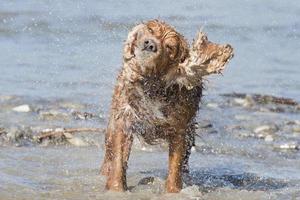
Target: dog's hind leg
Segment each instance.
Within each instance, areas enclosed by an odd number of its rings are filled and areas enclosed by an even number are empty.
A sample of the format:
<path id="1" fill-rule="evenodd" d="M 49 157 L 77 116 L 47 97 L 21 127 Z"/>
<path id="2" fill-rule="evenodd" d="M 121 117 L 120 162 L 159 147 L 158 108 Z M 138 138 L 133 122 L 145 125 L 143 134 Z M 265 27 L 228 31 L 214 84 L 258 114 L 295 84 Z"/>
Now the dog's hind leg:
<path id="1" fill-rule="evenodd" d="M 133 135 L 126 135 L 124 141 L 122 149 L 123 149 L 123 166 L 125 173 L 124 179 L 125 185 L 127 181 L 126 180 L 126 173 L 128 166 L 128 162 L 131 150 L 131 149 L 133 142 Z M 127 189 L 127 186 L 126 187 Z"/>
<path id="2" fill-rule="evenodd" d="M 175 133 L 169 140 L 169 167 L 168 176 L 166 182 L 166 188 L 167 192 L 174 193 L 180 192 L 182 188 L 182 167 L 186 150 L 186 146 L 185 133 Z"/>
<path id="3" fill-rule="evenodd" d="M 192 176 L 190 175 L 189 158 L 191 154 L 192 148 L 194 145 L 195 147 L 195 136 L 194 132 L 193 132 L 186 134 L 186 149 L 183 162 L 182 169 L 182 174 L 183 182 L 188 185 L 193 185 L 193 183 Z"/>
<path id="4" fill-rule="evenodd" d="M 195 134 L 193 133 L 188 133 L 186 136 L 186 149 L 184 157 L 184 159 L 182 167 L 182 172 L 184 175 L 188 175 L 189 173 L 189 158 L 191 154 L 191 150 L 192 148 L 195 144 Z"/>

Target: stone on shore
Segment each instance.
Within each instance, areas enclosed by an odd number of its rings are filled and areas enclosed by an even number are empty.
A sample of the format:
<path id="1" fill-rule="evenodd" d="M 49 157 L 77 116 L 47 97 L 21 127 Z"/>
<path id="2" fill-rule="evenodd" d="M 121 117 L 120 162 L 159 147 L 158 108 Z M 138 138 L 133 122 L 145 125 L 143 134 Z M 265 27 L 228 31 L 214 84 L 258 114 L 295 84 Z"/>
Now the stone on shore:
<path id="1" fill-rule="evenodd" d="M 20 105 L 13 108 L 12 110 L 16 112 L 30 112 L 31 111 L 31 107 L 30 109 L 29 105 L 25 104 L 21 105 Z"/>

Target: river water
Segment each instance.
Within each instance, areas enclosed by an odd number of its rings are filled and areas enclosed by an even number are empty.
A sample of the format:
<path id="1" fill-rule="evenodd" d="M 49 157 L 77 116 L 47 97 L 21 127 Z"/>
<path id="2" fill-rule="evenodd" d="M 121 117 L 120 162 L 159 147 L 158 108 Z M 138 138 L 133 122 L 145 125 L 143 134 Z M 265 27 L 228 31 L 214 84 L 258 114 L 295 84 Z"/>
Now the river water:
<path id="1" fill-rule="evenodd" d="M 6 140 L 11 136 L 0 134 L 5 139 L 0 139 L 0 199 L 239 199 L 300 199 L 300 132 L 300 107 L 272 104 L 247 104 L 249 99 L 222 95 L 236 93 L 275 95 L 300 101 L 300 3 L 296 1 L 238 1 L 234 0 L 214 1 L 140 1 L 136 0 L 120 1 L 22 0 L 1 0 L 0 8 L 0 127 L 9 130 L 16 128 L 22 130 L 61 127 L 94 127 L 105 128 L 115 79 L 122 62 L 122 46 L 129 30 L 136 24 L 149 19 L 157 18 L 170 23 L 191 42 L 199 29 L 203 29 L 214 42 L 231 44 L 235 51 L 235 56 L 224 71 L 223 76 L 215 75 L 209 78 L 206 84 L 207 88 L 197 120 L 200 126 L 196 147 L 191 159 L 192 180 L 179 195 L 164 194 L 163 184 L 167 171 L 167 150 L 163 147 L 136 147 L 131 158 L 128 179 L 131 190 L 124 194 L 104 192 L 105 179 L 98 174 L 99 165 L 103 155 L 103 136 L 91 134 L 81 136 L 88 144 L 84 148 L 68 144 L 36 144 L 24 138 Z M 74 118 L 74 111 L 89 112 L 97 117 L 86 120 Z M 24 104 L 29 105 L 32 111 L 23 113 L 13 112 L 12 108 Z M 146 185 L 140 182 L 145 177 L 154 177 L 154 181 Z M 47 111 L 52 112 L 50 118 L 44 119 Z"/>

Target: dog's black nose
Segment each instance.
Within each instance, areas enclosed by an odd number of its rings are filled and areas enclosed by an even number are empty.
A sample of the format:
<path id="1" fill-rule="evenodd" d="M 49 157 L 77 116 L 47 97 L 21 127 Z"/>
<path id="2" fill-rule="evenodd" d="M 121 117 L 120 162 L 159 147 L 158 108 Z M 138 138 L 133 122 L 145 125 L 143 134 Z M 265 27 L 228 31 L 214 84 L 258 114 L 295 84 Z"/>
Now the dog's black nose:
<path id="1" fill-rule="evenodd" d="M 144 41 L 144 46 L 143 50 L 151 51 L 152 52 L 156 52 L 157 50 L 157 49 L 156 45 L 154 41 L 150 39 Z"/>

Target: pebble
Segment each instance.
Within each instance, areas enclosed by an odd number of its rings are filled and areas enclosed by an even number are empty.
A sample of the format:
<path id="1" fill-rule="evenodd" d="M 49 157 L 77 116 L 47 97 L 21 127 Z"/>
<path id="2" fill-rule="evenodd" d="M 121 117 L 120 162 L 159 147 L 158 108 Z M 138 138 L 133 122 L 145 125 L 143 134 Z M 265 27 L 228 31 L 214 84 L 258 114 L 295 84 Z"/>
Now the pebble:
<path id="1" fill-rule="evenodd" d="M 15 96 L 5 95 L 1 95 L 0 97 L 0 101 L 7 101 L 11 100 L 15 98 Z"/>
<path id="2" fill-rule="evenodd" d="M 245 138 L 250 137 L 254 137 L 256 136 L 252 133 L 247 131 L 242 131 L 244 132 L 241 132 L 237 135 L 239 135 L 239 137 Z"/>
<path id="3" fill-rule="evenodd" d="M 1 127 L 0 128 L 0 135 L 6 133 L 5 128 Z"/>
<path id="4" fill-rule="evenodd" d="M 78 147 L 84 146 L 88 146 L 88 143 L 87 143 L 80 138 L 78 137 L 74 137 L 72 134 L 68 133 L 64 133 L 64 135 L 69 143 L 75 146 L 80 146 Z"/>
<path id="5" fill-rule="evenodd" d="M 264 126 L 260 126 L 254 129 L 254 132 L 257 133 L 258 133 L 269 130 L 271 128 L 269 126 L 265 125 Z"/>
<path id="6" fill-rule="evenodd" d="M 300 148 L 299 144 L 298 144 L 294 142 L 289 142 L 291 143 L 287 143 L 281 144 L 277 146 L 274 147 L 285 150 L 299 150 Z"/>
<path id="7" fill-rule="evenodd" d="M 69 109 L 80 110 L 85 108 L 85 106 L 81 104 L 73 102 L 60 102 L 59 105 L 64 108 Z"/>
<path id="8" fill-rule="evenodd" d="M 275 140 L 274 139 L 272 135 L 268 135 L 263 139 L 267 142 L 271 142 Z"/>
<path id="9" fill-rule="evenodd" d="M 197 147 L 193 146 L 192 145 L 191 152 L 196 152 L 196 148 Z"/>
<path id="10" fill-rule="evenodd" d="M 155 177 L 144 177 L 146 178 L 142 178 L 138 183 L 138 185 L 146 185 L 153 184 L 155 180 Z"/>
<path id="11" fill-rule="evenodd" d="M 234 98 L 233 102 L 234 100 L 234 103 L 241 105 L 244 105 L 246 102 L 246 100 L 242 98 Z"/>
<path id="12" fill-rule="evenodd" d="M 292 131 L 295 133 L 300 133 L 300 126 L 293 126 Z"/>
<path id="13" fill-rule="evenodd" d="M 269 132 L 274 132 L 278 131 L 279 128 L 275 125 L 261 125 L 263 126 L 259 126 L 254 129 L 254 133 L 258 134 L 263 132 L 267 132 L 271 133 Z"/>
<path id="14" fill-rule="evenodd" d="M 164 180 L 160 179 L 162 178 L 154 177 L 145 177 L 140 180 L 137 185 L 132 188 L 131 192 L 137 193 L 138 192 L 149 192 L 153 193 L 158 194 L 162 193 L 164 190 Z"/>
<path id="15" fill-rule="evenodd" d="M 213 126 L 210 122 L 202 121 L 203 122 L 199 122 L 197 125 L 197 128 L 204 128 L 202 129 L 212 128 Z"/>
<path id="16" fill-rule="evenodd" d="M 31 107 L 30 109 L 29 105 L 25 104 L 21 105 L 18 106 L 13 108 L 13 111 L 18 112 L 30 112 L 31 111 Z"/>
<path id="17" fill-rule="evenodd" d="M 251 117 L 248 115 L 236 115 L 233 117 L 237 120 L 245 121 L 250 120 L 251 120 Z"/>
<path id="18" fill-rule="evenodd" d="M 6 136 L 10 141 L 15 141 L 22 136 L 22 132 L 17 128 L 13 128 L 15 127 L 11 128 L 10 128 L 7 133 Z"/>
<path id="19" fill-rule="evenodd" d="M 254 102 L 251 96 L 246 96 L 246 98 L 234 98 L 233 101 L 235 104 L 245 107 L 250 107 L 254 105 Z"/>
<path id="20" fill-rule="evenodd" d="M 270 112 L 272 111 L 268 108 L 262 107 L 258 109 L 260 110 L 258 111 L 263 112 Z"/>
<path id="21" fill-rule="evenodd" d="M 49 110 L 47 111 L 40 111 L 39 114 L 41 118 L 41 119 L 46 120 L 67 120 L 71 117 L 68 116 L 68 114 L 55 110 Z"/>
<path id="22" fill-rule="evenodd" d="M 215 109 L 219 107 L 220 106 L 216 103 L 209 103 L 205 105 L 209 108 L 211 108 Z"/>
<path id="23" fill-rule="evenodd" d="M 294 121 L 287 121 L 286 120 L 285 125 L 295 125 L 297 123 Z"/>
<path id="24" fill-rule="evenodd" d="M 95 116 L 94 114 L 86 112 L 82 112 L 84 113 L 78 111 L 74 111 L 73 113 L 72 111 L 72 114 L 76 120 L 85 120 L 94 118 Z"/>
<path id="25" fill-rule="evenodd" d="M 268 136 L 266 132 L 263 132 L 256 135 L 256 137 L 260 139 L 264 139 Z"/>
<path id="26" fill-rule="evenodd" d="M 41 142 L 43 143 L 40 143 L 40 145 L 46 147 L 50 145 L 51 143 L 51 141 L 47 139 L 45 139 Z"/>
<path id="27" fill-rule="evenodd" d="M 200 198 L 201 195 L 202 197 L 202 193 L 200 191 L 198 186 L 196 185 L 191 185 L 193 186 L 189 186 L 184 188 L 179 192 L 182 194 L 186 194 L 190 196 L 197 197 L 195 198 L 196 200 L 198 196 Z"/>

